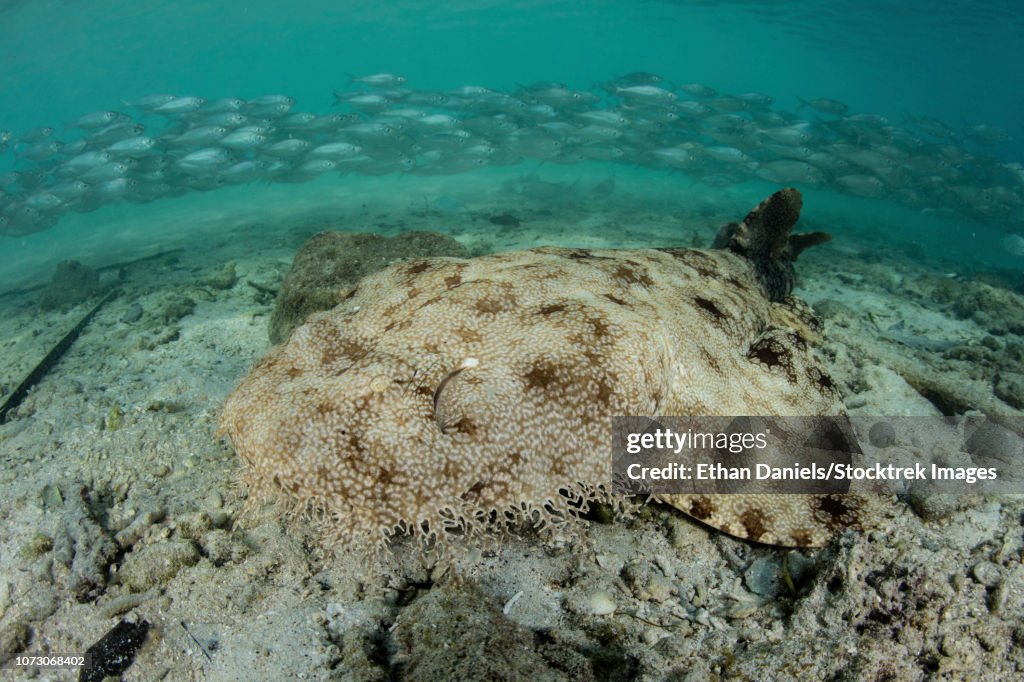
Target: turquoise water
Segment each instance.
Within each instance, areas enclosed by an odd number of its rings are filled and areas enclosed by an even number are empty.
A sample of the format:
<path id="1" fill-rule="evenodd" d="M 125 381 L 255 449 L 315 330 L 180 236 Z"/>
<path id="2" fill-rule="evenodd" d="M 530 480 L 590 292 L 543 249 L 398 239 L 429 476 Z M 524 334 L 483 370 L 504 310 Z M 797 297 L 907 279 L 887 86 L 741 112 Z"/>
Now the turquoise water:
<path id="1" fill-rule="evenodd" d="M 251 97 L 275 91 L 294 95 L 300 108 L 322 109 L 331 103 L 330 90 L 345 82 L 345 73 L 391 71 L 405 75 L 412 86 L 430 89 L 476 84 L 500 89 L 540 80 L 561 81 L 579 88 L 627 71 L 652 71 L 679 82 L 702 81 L 726 92 L 763 91 L 791 109 L 796 95 L 836 97 L 856 109 L 897 117 L 906 112 L 934 116 L 956 125 L 964 121 L 995 124 L 1023 137 L 1024 92 L 1016 64 L 1024 46 L 1024 18 L 1017 3 L 1003 1 L 907 2 L 608 2 L 310 2 L 8 2 L 0 30 L 2 128 L 15 130 L 55 122 L 155 92 Z"/>
<path id="2" fill-rule="evenodd" d="M 293 111 L 332 113 L 332 91 L 346 86 L 348 74 L 394 73 L 406 77 L 405 87 L 419 91 L 447 91 L 470 84 L 513 94 L 520 85 L 550 80 L 584 92 L 631 71 L 653 72 L 672 84 L 703 83 L 725 94 L 764 93 L 774 97 L 773 111 L 796 112 L 800 97 L 841 99 L 852 113 L 877 113 L 899 128 L 911 117 L 930 117 L 956 131 L 963 148 L 995 165 L 1024 160 L 1024 94 L 1016 59 L 1024 50 L 1024 15 L 1010 2 L 861 2 L 849 5 L 829 2 L 556 2 L 286 2 L 253 2 L 4 2 L 0 9 L 0 129 L 16 136 L 39 126 L 53 126 L 55 139 L 82 136 L 62 126 L 83 114 L 99 110 L 126 111 L 122 103 L 156 93 L 249 99 L 268 94 L 287 94 L 295 99 Z M 971 193 L 994 184 L 1001 192 L 997 212 L 930 210 L 928 204 L 895 207 L 888 201 L 849 200 L 821 187 L 819 202 L 831 201 L 856 224 L 885 211 L 930 239 L 1001 267 L 1021 267 L 1022 257 L 1002 253 L 1001 236 L 1022 232 L 1023 181 L 1017 176 L 993 178 L 988 164 L 983 172 L 972 167 Z M 147 212 L 187 211 L 191 201 L 210 201 L 191 193 L 132 207 L 117 201 L 92 213 L 66 212 L 52 230 L 25 229 L 0 241 L 4 270 L 12 274 L 94 230 L 146 235 Z M 303 185 L 272 186 L 259 182 L 219 191 L 223 215 L 260 197 L 301 204 L 320 192 Z M 41 162 L 14 159 L 13 146 L 0 155 L 0 170 L 30 170 Z M 966 139 L 968 130 L 980 123 L 998 132 L 998 140 L 981 145 Z M 768 186 L 755 180 L 735 190 L 754 201 Z M 540 161 L 525 159 L 523 168 L 536 169 Z M 347 175 L 333 180 L 343 190 Z M 402 182 L 388 175 L 377 182 Z M 814 120 L 806 108 L 801 120 Z"/>

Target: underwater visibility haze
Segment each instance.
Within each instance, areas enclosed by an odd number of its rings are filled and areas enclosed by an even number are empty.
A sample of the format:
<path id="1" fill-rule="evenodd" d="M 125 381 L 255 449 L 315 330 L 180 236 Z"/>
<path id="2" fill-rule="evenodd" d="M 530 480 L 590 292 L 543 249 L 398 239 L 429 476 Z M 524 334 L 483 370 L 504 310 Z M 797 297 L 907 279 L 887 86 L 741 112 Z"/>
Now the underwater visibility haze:
<path id="1" fill-rule="evenodd" d="M 1005 418 L 1005 451 L 1020 455 L 1024 388 L 1024 13 L 1011 1 L 568 0 L 223 2 L 0 0 L 0 486 L 0 663 L 32 669 L 18 654 L 93 653 L 91 668 L 44 668 L 55 679 L 222 679 L 690 679 L 904 679 L 1020 676 L 1024 573 L 1020 499 L 905 492 L 882 509 L 841 495 L 661 496 L 636 509 L 604 489 L 608 416 L 633 412 Z M 925 449 L 921 441 L 871 432 L 888 458 Z"/>
<path id="2" fill-rule="evenodd" d="M 2 135 L 0 215 L 5 237 L 5 271 L 11 275 L 42 255 L 23 237 L 75 218 L 55 246 L 77 234 L 146 220 L 124 203 L 147 203 L 243 183 L 244 191 L 216 198 L 227 209 L 265 195 L 265 182 L 303 181 L 325 176 L 342 192 L 348 174 L 365 172 L 359 158 L 401 192 L 401 173 L 470 173 L 483 167 L 522 164 L 523 172 L 587 162 L 677 174 L 680 190 L 703 180 L 710 193 L 756 181 L 827 190 L 815 204 L 845 206 L 835 194 L 883 199 L 868 210 L 883 211 L 888 204 L 904 206 L 944 248 L 959 248 L 977 258 L 1000 261 L 1002 235 L 972 230 L 978 222 L 1010 235 L 1021 232 L 1021 124 L 1024 102 L 1013 57 L 1022 46 L 1021 16 L 1007 3 L 861 3 L 845 10 L 824 2 L 471 3 L 441 7 L 425 3 L 178 3 L 9 3 L 3 8 Z M 395 131 L 391 140 L 370 139 L 362 128 L 377 121 Z M 350 75 L 396 74 L 402 81 L 349 82 Z M 308 192 L 301 188 L 273 196 L 277 206 L 291 195 L 299 208 Z M 358 150 L 312 152 L 329 142 L 352 143 Z M 646 95 L 628 88 L 650 86 L 665 92 Z M 764 192 L 752 188 L 742 192 L 749 203 Z M 506 97 L 497 102 L 465 87 Z M 288 138 L 311 144 L 277 145 Z M 101 211 L 91 219 L 74 214 Z"/>

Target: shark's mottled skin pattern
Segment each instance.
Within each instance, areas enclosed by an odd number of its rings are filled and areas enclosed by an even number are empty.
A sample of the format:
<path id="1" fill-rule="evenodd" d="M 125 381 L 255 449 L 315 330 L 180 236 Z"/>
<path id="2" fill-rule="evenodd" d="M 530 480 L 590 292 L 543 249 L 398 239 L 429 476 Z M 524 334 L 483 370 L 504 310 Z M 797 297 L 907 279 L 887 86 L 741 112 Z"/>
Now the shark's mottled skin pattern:
<path id="1" fill-rule="evenodd" d="M 578 511 L 574 504 L 591 499 L 609 484 L 611 415 L 842 415 L 841 397 L 811 348 L 807 308 L 787 295 L 792 285 L 792 258 L 822 236 L 788 236 L 800 210 L 800 193 L 785 189 L 764 202 L 743 221 L 723 228 L 721 249 L 597 250 L 542 248 L 467 259 L 429 258 L 395 264 L 360 281 L 337 308 L 314 316 L 262 359 L 226 402 L 220 424 L 244 462 L 256 493 L 278 490 L 304 506 L 326 512 L 341 539 L 378 541 L 397 530 L 444 538 L 444 528 L 485 529 L 525 518 L 552 518 Z M 825 544 L 836 528 L 858 522 L 856 497 L 784 495 L 676 496 L 661 499 L 707 524 L 739 537 L 780 545 L 815 546 Z"/>

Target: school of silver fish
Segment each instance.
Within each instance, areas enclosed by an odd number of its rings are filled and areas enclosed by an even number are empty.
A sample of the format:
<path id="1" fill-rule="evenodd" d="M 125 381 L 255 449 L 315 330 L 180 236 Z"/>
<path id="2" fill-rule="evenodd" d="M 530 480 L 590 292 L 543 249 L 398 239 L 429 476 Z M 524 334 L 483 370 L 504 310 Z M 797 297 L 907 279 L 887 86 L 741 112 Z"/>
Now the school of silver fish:
<path id="1" fill-rule="evenodd" d="M 19 133 L 0 131 L 0 155 L 14 154 L 13 162 L 0 156 L 0 183 L 0 235 L 21 236 L 52 228 L 66 213 L 90 211 L 117 201 L 144 202 L 253 181 L 304 182 L 328 173 L 391 174 L 454 174 L 490 166 L 514 165 L 529 159 L 558 164 L 599 161 L 675 171 L 712 186 L 726 186 L 756 179 L 803 188 L 828 188 L 847 195 L 887 199 L 924 212 L 947 213 L 997 225 L 1008 232 L 1020 232 L 1024 219 L 1024 167 L 999 156 L 1011 136 L 985 123 L 956 129 L 935 118 L 907 115 L 899 124 L 877 114 L 851 113 L 848 104 L 832 99 L 800 99 L 795 111 L 781 110 L 770 95 L 751 92 L 728 96 L 704 84 L 672 84 L 657 74 L 636 72 L 581 91 L 557 82 L 534 83 L 507 92 L 474 85 L 441 92 L 410 89 L 401 75 L 381 73 L 351 78 L 345 87 L 334 92 L 334 107 L 327 113 L 294 111 L 295 99 L 286 95 L 223 99 L 156 94 L 125 102 L 119 110 L 89 112 L 60 128 L 42 127 Z"/>

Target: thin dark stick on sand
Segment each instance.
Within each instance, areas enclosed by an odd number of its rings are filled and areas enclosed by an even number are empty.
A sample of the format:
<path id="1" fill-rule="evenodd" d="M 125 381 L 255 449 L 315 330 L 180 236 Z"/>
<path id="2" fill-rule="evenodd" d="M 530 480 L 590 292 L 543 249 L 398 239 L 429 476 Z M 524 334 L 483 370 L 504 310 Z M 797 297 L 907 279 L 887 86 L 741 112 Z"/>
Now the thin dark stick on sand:
<path id="1" fill-rule="evenodd" d="M 0 407 L 0 424 L 5 423 L 10 412 L 21 404 L 27 395 L 29 390 L 45 376 L 67 351 L 90 321 L 102 307 L 116 296 L 117 291 L 110 291 L 58 342 L 15 389 Z"/>

